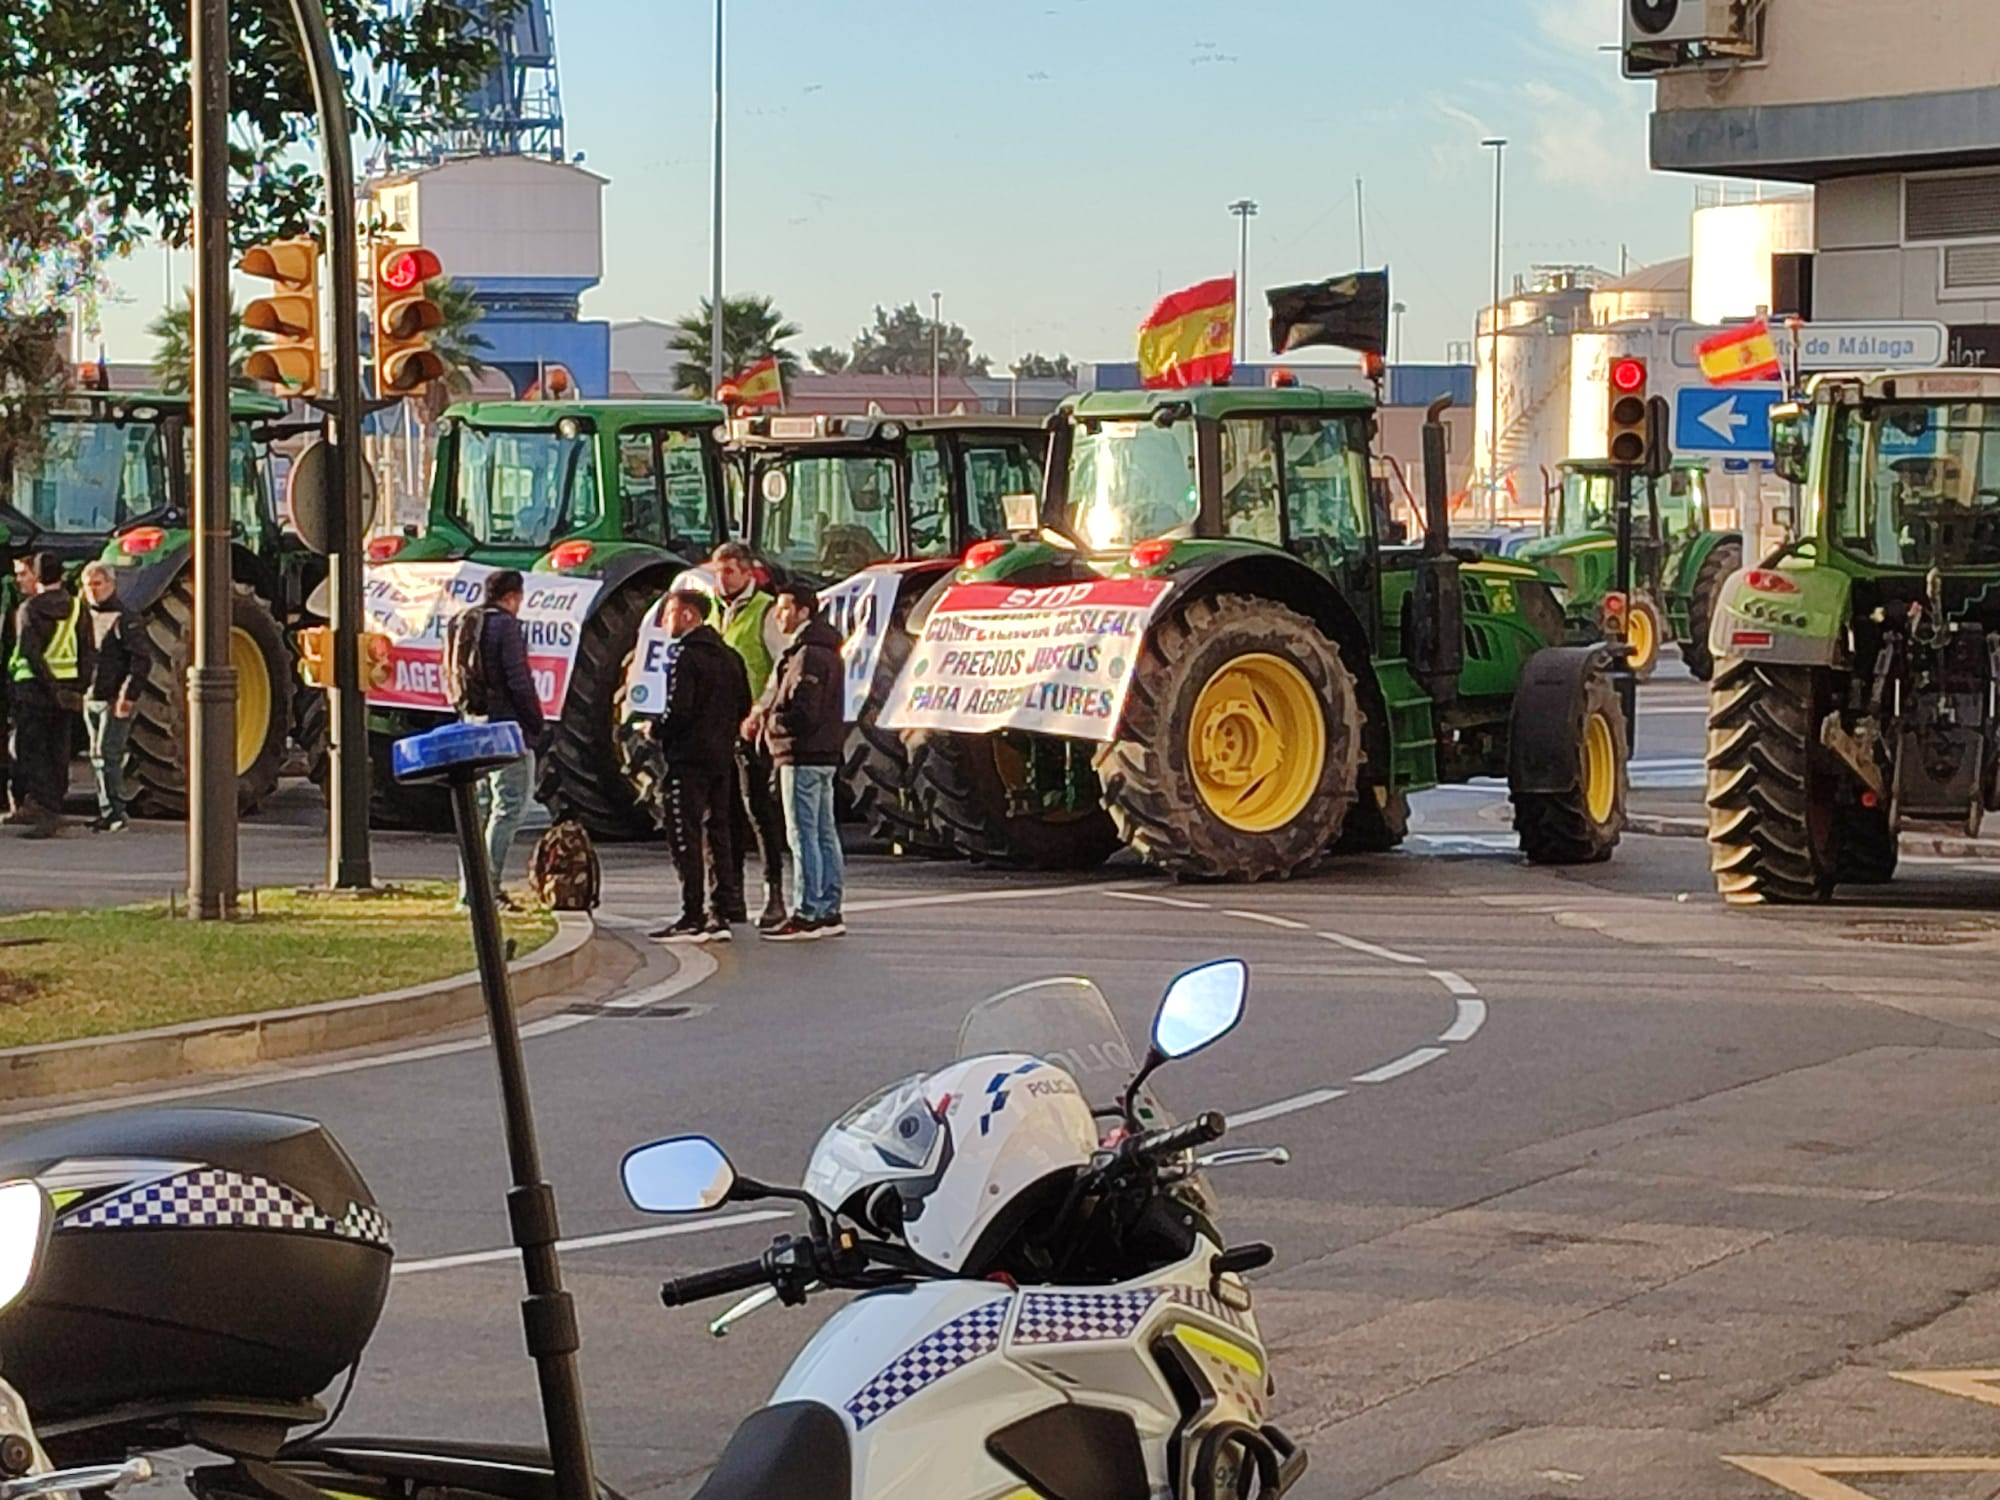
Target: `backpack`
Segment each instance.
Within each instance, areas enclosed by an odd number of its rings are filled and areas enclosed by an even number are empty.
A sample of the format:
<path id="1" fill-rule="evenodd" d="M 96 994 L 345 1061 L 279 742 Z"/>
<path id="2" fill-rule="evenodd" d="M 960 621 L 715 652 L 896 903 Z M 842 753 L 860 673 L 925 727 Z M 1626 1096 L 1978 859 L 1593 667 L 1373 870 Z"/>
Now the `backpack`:
<path id="1" fill-rule="evenodd" d="M 596 908 L 600 899 L 600 866 L 588 832 L 576 820 L 564 816 L 538 838 L 530 857 L 529 878 L 532 890 L 544 904 L 557 911 L 586 911 Z"/>
<path id="2" fill-rule="evenodd" d="M 451 619 L 447 626 L 445 649 L 440 663 L 445 695 L 453 708 L 464 715 L 485 717 L 491 707 L 483 660 L 482 637 L 488 610 L 481 605 L 465 609 Z"/>

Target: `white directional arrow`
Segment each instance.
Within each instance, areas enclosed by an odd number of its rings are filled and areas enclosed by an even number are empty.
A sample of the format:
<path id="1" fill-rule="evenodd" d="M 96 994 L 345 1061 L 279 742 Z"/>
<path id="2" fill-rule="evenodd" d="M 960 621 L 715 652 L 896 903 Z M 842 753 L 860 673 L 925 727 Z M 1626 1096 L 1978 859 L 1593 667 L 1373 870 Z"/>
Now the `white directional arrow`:
<path id="1" fill-rule="evenodd" d="M 1750 424 L 1749 416 L 1736 410 L 1736 397 L 1731 395 L 1709 410 L 1699 415 L 1696 420 L 1713 431 L 1725 442 L 1734 446 L 1737 440 L 1737 432 Z"/>

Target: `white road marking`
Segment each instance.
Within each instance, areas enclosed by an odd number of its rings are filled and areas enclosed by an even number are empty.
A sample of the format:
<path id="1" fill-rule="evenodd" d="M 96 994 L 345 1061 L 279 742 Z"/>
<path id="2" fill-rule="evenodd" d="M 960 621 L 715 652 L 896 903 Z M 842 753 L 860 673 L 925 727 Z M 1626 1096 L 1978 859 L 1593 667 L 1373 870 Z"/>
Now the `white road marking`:
<path id="1" fill-rule="evenodd" d="M 1307 1109 L 1345 1097 L 1347 1090 L 1332 1088 L 1322 1088 L 1247 1110 L 1230 1114 L 1227 1118 L 1229 1128 L 1234 1129 L 1262 1122 Z"/>
<path id="2" fill-rule="evenodd" d="M 1356 1076 L 1352 1081 L 1361 1084 L 1373 1084 L 1387 1082 L 1448 1055 L 1447 1048 L 1431 1046 L 1418 1048 L 1403 1056 L 1370 1071 Z"/>
<path id="3" fill-rule="evenodd" d="M 791 1217 L 787 1210 L 759 1210 L 716 1219 L 678 1222 L 670 1224 L 561 1240 L 556 1247 L 559 1254 L 713 1231 Z M 392 1264 L 391 1275 L 396 1276 L 502 1262 L 517 1259 L 520 1252 L 516 1247 L 463 1253 Z"/>
<path id="4" fill-rule="evenodd" d="M 1699 704 L 1660 706 L 1647 706 L 1641 703 L 1639 715 L 1641 721 L 1649 717 L 1660 715 L 1687 715 L 1700 714 L 1706 716 L 1710 707 L 1705 703 Z"/>
<path id="5" fill-rule="evenodd" d="M 282 1068 L 220 1078 L 197 1084 L 0 1114 L 0 1128 L 29 1123 L 153 1105 L 284 1084 L 455 1055 L 488 1048 L 491 1039 L 482 1032 L 479 1036 L 298 1068 Z M 671 977 L 606 1004 L 601 1009 L 637 1009 L 661 1003 L 702 983 L 716 971 L 716 960 L 700 949 L 692 946 L 676 951 L 679 967 Z M 523 1040 L 554 1034 L 602 1018 L 597 1012 L 554 1015 L 521 1027 Z"/>
<path id="6" fill-rule="evenodd" d="M 1120 893 L 1096 884 L 1038 886 L 1028 889 L 1001 889 L 934 895 L 850 900 L 843 903 L 843 912 L 865 912 L 1044 898 L 1094 891 L 1115 895 Z"/>
<path id="7" fill-rule="evenodd" d="M 1452 1025 L 1438 1037 L 1440 1042 L 1453 1043 L 1470 1040 L 1484 1025 L 1487 1015 L 1487 1007 L 1484 1001 L 1476 998 L 1460 998 L 1457 1002 L 1457 1016 Z"/>
<path id="8" fill-rule="evenodd" d="M 1421 966 L 1425 964 L 1425 959 L 1401 952 L 1330 930 L 1320 930 L 1316 934 L 1319 938 L 1346 948 L 1395 963 Z"/>
<path id="9" fill-rule="evenodd" d="M 1430 977 L 1437 981 L 1451 994 L 1461 996 L 1469 996 L 1478 994 L 1477 987 L 1455 972 L 1432 969 L 1427 971 Z"/>
<path id="10" fill-rule="evenodd" d="M 1210 910 L 1209 904 L 1203 902 L 1128 890 L 1109 890 L 1104 893 L 1114 899 L 1162 905 L 1187 910 Z"/>
<path id="11" fill-rule="evenodd" d="M 1271 914 L 1240 909 L 1223 909 L 1221 915 L 1266 924 L 1271 926 L 1293 930 L 1309 930 L 1309 924 L 1290 918 Z"/>

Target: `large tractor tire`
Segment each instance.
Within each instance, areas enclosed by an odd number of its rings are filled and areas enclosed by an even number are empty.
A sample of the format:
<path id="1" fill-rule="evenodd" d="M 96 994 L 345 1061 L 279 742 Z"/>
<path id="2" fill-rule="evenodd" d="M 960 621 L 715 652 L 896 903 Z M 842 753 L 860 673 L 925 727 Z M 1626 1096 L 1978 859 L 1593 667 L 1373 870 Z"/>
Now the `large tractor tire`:
<path id="1" fill-rule="evenodd" d="M 1647 594 L 1634 595 L 1627 621 L 1627 642 L 1631 649 L 1630 663 L 1637 681 L 1644 682 L 1650 680 L 1657 668 L 1663 643 L 1667 636 L 1665 617 L 1657 601 Z"/>
<path id="2" fill-rule="evenodd" d="M 330 734 L 329 697 L 324 689 L 298 684 L 294 687 L 291 734 L 298 763 L 303 773 L 315 786 L 326 787 L 330 773 Z"/>
<path id="3" fill-rule="evenodd" d="M 1855 802 L 1841 805 L 1836 812 L 1836 882 L 1842 884 L 1887 884 L 1893 879 L 1899 862 L 1899 839 L 1892 827 L 1887 809 L 1879 805 L 1871 807 Z"/>
<path id="4" fill-rule="evenodd" d="M 1403 793 L 1388 793 L 1384 788 L 1364 784 L 1354 805 L 1349 811 L 1340 833 L 1331 850 L 1334 855 L 1385 853 L 1399 848 L 1407 836 L 1410 812 L 1408 797 Z"/>
<path id="5" fill-rule="evenodd" d="M 543 770 L 545 798 L 553 813 L 575 815 L 596 838 L 614 842 L 648 839 L 658 836 L 652 813 L 642 804 L 619 750 L 618 737 L 625 666 L 635 646 L 643 619 L 660 592 L 640 584 L 627 584 L 605 600 L 584 625 L 561 716 L 555 725 Z"/>
<path id="6" fill-rule="evenodd" d="M 1699 680 L 1708 682 L 1713 676 L 1715 661 L 1709 645 L 1710 628 L 1721 589 L 1728 578 L 1742 567 L 1742 548 L 1739 542 L 1724 541 L 1717 544 L 1704 560 L 1696 575 L 1688 605 L 1690 639 L 1681 643 L 1681 656 L 1690 673 Z"/>
<path id="7" fill-rule="evenodd" d="M 1021 869 L 1079 871 L 1097 868 L 1119 848 L 1119 835 L 1100 803 L 1082 809 L 1033 805 L 1024 792 L 1029 783 L 1027 748 L 1014 734 L 966 735 L 920 730 L 907 735 L 912 793 L 928 827 L 948 835 L 954 845 L 979 862 Z"/>
<path id="8" fill-rule="evenodd" d="M 143 616 L 149 654 L 147 679 L 136 707 L 127 756 L 131 809 L 140 816 L 179 819 L 187 816 L 190 749 L 186 686 L 193 651 L 194 619 L 193 578 L 187 571 Z M 289 736 L 294 675 L 293 658 L 282 629 L 266 603 L 243 583 L 232 586 L 229 658 L 237 673 L 235 759 L 238 814 L 254 814 L 269 798 L 277 786 Z"/>
<path id="9" fill-rule="evenodd" d="M 872 836 L 887 843 L 898 854 L 949 859 L 959 852 L 949 835 L 931 824 L 918 800 L 911 774 L 909 752 L 901 735 L 879 725 L 878 714 L 910 654 L 913 643 L 903 620 L 898 618 L 884 635 L 870 693 L 848 735 L 840 780 L 858 819 L 866 823 Z"/>
<path id="10" fill-rule="evenodd" d="M 394 736 L 372 733 L 367 736 L 370 764 L 369 789 L 369 824 L 376 829 L 432 833 L 452 833 L 456 826 L 450 790 L 436 782 L 404 783 L 394 776 L 392 762 Z"/>
<path id="11" fill-rule="evenodd" d="M 1355 682 L 1334 645 L 1304 616 L 1271 600 L 1222 593 L 1191 601 L 1155 624 L 1135 670 L 1118 740 L 1100 752 L 1097 763 L 1106 806 L 1123 840 L 1151 863 L 1184 878 L 1252 881 L 1290 877 L 1313 863 L 1335 843 L 1359 789 L 1362 721 Z"/>
<path id="12" fill-rule="evenodd" d="M 1838 877 L 1839 821 L 1839 771 L 1817 739 L 1832 694 L 1826 670 L 1725 659 L 1720 663 L 1710 694 L 1707 759 L 1707 831 L 1712 869 L 1720 894 L 1732 905 L 1822 902 L 1829 898 Z"/>
<path id="13" fill-rule="evenodd" d="M 1593 667 L 1584 678 L 1580 695 L 1571 695 L 1566 685 L 1552 690 L 1544 702 L 1530 679 L 1524 677 L 1512 711 L 1517 734 L 1523 722 L 1551 723 L 1566 715 L 1561 727 L 1576 758 L 1574 784 L 1564 791 L 1530 791 L 1510 787 L 1514 825 L 1522 853 L 1531 864 L 1571 865 L 1601 862 L 1610 858 L 1624 829 L 1629 739 L 1623 710 L 1609 673 Z"/>

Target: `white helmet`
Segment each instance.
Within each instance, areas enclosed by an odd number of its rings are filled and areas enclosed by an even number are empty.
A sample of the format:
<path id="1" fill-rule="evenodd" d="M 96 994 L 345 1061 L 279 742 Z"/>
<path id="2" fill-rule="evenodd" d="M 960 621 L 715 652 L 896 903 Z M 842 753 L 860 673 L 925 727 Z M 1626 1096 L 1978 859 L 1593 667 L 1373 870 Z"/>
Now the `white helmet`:
<path id="1" fill-rule="evenodd" d="M 1095 1121 L 1071 1074 L 1040 1058 L 1010 1052 L 965 1059 L 929 1077 L 906 1079 L 863 1102 L 829 1129 L 815 1150 L 804 1183 L 820 1202 L 860 1212 L 876 1230 L 899 1232 L 913 1251 L 934 1265 L 963 1274 L 979 1274 L 1039 1200 L 1030 1191 L 1045 1182 L 1064 1187 L 1072 1173 L 1088 1164 L 1098 1143 Z M 894 1203 L 886 1213 L 879 1199 L 885 1189 L 893 1189 Z"/>

